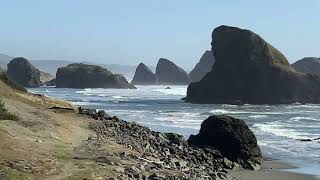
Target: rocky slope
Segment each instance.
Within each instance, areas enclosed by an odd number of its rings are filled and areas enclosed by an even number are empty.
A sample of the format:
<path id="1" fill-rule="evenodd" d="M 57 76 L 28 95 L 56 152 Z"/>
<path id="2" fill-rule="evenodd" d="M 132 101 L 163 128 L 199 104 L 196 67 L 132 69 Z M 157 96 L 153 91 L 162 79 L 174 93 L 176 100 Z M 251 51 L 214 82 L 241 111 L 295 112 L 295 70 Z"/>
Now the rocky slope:
<path id="1" fill-rule="evenodd" d="M 300 60 L 299 60 L 292 64 L 292 66 L 295 70 L 299 72 L 308 74 L 312 74 L 320 76 L 320 58 L 308 57 L 309 58 L 304 58 Z"/>
<path id="2" fill-rule="evenodd" d="M 20 57 L 19 58 L 15 58 L 12 60 L 11 60 L 7 66 L 7 72 L 8 76 L 21 85 L 25 87 L 38 87 L 41 85 L 40 76 L 40 71 L 31 64 L 27 59 Z"/>
<path id="3" fill-rule="evenodd" d="M 320 78 L 316 76 L 296 72 L 289 64 L 287 60 L 283 54 L 256 34 L 248 30 L 225 26 L 220 26 L 213 31 L 212 36 L 212 51 L 216 61 L 211 72 L 208 73 L 201 81 L 192 83 L 188 86 L 186 101 L 194 103 L 207 103 L 254 104 L 270 104 L 293 103 L 297 102 L 304 103 L 320 103 Z"/>
<path id="4" fill-rule="evenodd" d="M 106 69 L 99 66 L 82 64 L 83 63 L 75 63 L 62 68 L 59 68 L 56 75 L 56 87 L 59 88 L 121 88 L 125 89 L 130 88 L 136 88 L 132 85 L 121 75 L 114 74 Z"/>
<path id="5" fill-rule="evenodd" d="M 152 85 L 156 84 L 156 76 L 145 64 L 141 63 L 140 63 L 136 69 L 135 74 L 131 83 L 135 85 Z"/>
<path id="6" fill-rule="evenodd" d="M 199 61 L 194 68 L 189 74 L 192 82 L 196 82 L 201 80 L 206 74 L 212 70 L 212 67 L 215 61 L 212 51 L 206 51 L 202 56 Z"/>
<path id="7" fill-rule="evenodd" d="M 166 59 L 162 58 L 160 58 L 157 64 L 156 69 L 157 82 L 158 84 L 177 85 L 185 85 L 189 84 L 191 80 L 189 75 L 181 68 L 176 65 L 172 62 Z"/>

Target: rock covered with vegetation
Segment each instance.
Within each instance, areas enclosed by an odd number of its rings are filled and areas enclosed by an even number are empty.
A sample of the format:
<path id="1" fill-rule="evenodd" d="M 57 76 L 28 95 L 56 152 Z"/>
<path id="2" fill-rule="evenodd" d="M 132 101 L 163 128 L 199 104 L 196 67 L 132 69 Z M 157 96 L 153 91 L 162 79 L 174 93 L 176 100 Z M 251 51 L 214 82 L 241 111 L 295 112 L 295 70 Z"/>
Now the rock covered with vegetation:
<path id="1" fill-rule="evenodd" d="M 59 88 L 106 88 L 129 89 L 136 88 L 132 85 L 121 75 L 114 74 L 106 69 L 99 66 L 94 65 L 90 65 L 79 63 L 75 63 L 69 65 L 65 67 L 59 68 L 56 75 L 56 87 Z"/>
<path id="2" fill-rule="evenodd" d="M 191 80 L 189 74 L 172 62 L 166 59 L 162 58 L 160 58 L 157 64 L 156 69 L 157 82 L 158 84 L 177 85 L 187 85 L 189 84 Z"/>
<path id="3" fill-rule="evenodd" d="M 152 85 L 156 84 L 156 76 L 145 64 L 141 63 L 140 63 L 136 69 L 135 74 L 131 83 L 135 85 Z"/>
<path id="4" fill-rule="evenodd" d="M 304 58 L 292 64 L 292 67 L 297 71 L 303 73 L 316 75 L 320 76 L 320 58 L 310 57 L 306 58 Z"/>
<path id="5" fill-rule="evenodd" d="M 212 51 L 206 51 L 202 56 L 200 60 L 196 65 L 192 71 L 189 74 L 192 82 L 196 82 L 201 80 L 206 74 L 212 70 L 212 67 L 215 61 L 215 59 L 213 55 Z"/>
<path id="6" fill-rule="evenodd" d="M 213 31 L 212 36 L 212 51 L 215 58 L 215 62 L 212 69 L 201 81 L 192 83 L 188 86 L 186 101 L 193 103 L 218 103 L 241 104 L 286 104 L 298 102 L 303 103 L 320 103 L 320 78 L 314 75 L 298 73 L 291 67 L 283 54 L 271 45 L 265 41 L 258 35 L 250 31 L 234 27 L 220 26 Z"/>
<path id="7" fill-rule="evenodd" d="M 40 71 L 30 63 L 27 59 L 20 57 L 12 59 L 7 66 L 7 73 L 9 77 L 19 84 L 25 87 L 38 87 L 41 85 L 40 76 Z"/>

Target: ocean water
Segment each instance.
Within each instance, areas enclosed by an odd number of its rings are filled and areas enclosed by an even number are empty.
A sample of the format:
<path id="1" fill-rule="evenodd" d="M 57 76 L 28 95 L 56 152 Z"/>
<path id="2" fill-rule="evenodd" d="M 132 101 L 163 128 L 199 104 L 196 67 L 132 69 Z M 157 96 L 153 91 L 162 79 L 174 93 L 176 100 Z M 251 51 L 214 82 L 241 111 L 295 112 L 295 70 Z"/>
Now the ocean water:
<path id="1" fill-rule="evenodd" d="M 225 104 L 217 105 L 203 105 L 186 103 L 180 99 L 186 96 L 187 86 L 170 86 L 172 89 L 166 89 L 166 86 L 138 86 L 137 89 L 62 89 L 46 87 L 28 89 L 30 91 L 36 93 L 44 94 L 48 96 L 71 101 L 74 105 L 91 108 L 102 109 L 111 115 L 115 115 L 127 121 L 134 121 L 151 128 L 152 130 L 164 132 L 173 132 L 181 134 L 187 138 L 191 134 L 196 134 L 200 128 L 201 122 L 211 115 L 218 114 L 224 114 L 233 116 L 244 120 L 255 134 L 264 156 L 283 161 L 301 167 L 293 171 L 306 173 L 320 176 L 320 140 L 315 140 L 310 142 L 300 141 L 303 140 L 320 138 L 320 105 L 307 104 L 303 105 L 296 104 L 290 105 L 229 105 Z"/>

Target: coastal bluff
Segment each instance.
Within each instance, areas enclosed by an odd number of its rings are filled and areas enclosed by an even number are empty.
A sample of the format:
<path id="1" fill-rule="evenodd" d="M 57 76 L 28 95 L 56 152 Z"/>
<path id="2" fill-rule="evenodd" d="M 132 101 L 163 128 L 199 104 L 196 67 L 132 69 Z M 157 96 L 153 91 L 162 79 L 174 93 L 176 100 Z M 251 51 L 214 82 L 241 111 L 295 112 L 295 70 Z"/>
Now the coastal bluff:
<path id="1" fill-rule="evenodd" d="M 104 88 L 127 89 L 133 89 L 136 88 L 125 79 L 122 75 L 114 74 L 108 70 L 99 66 L 93 65 L 89 65 L 81 63 L 75 63 L 58 69 L 56 75 L 56 87 L 59 88 Z"/>
<path id="2" fill-rule="evenodd" d="M 215 58 L 215 62 L 213 66 L 212 71 L 205 75 L 201 81 L 190 83 L 187 91 L 186 102 L 195 103 L 224 104 L 222 103 L 233 104 L 287 104 L 299 102 L 300 103 L 320 103 L 320 77 L 313 75 L 296 72 L 290 65 L 284 55 L 270 44 L 253 32 L 249 30 L 241 29 L 236 27 L 220 26 L 213 31 L 212 36 L 212 51 Z"/>

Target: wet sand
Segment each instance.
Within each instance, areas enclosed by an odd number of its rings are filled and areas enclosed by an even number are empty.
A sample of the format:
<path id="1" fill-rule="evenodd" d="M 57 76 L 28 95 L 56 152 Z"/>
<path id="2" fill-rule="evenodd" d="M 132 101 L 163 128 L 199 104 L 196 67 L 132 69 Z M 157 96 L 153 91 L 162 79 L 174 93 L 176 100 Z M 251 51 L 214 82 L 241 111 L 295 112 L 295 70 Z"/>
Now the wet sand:
<path id="1" fill-rule="evenodd" d="M 229 175 L 239 180 L 317 180 L 317 178 L 309 175 L 296 173 L 289 172 L 283 171 L 286 169 L 292 169 L 296 167 L 292 166 L 291 166 L 285 163 L 277 162 L 269 160 L 265 161 L 262 166 L 261 170 L 256 171 L 246 170 L 233 170 L 229 172 Z"/>

